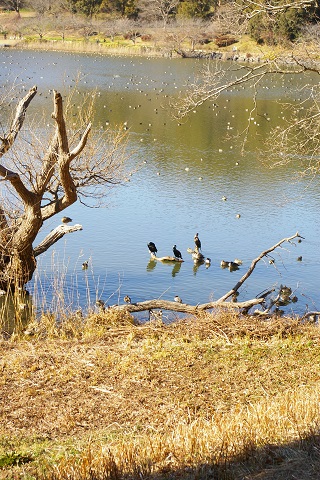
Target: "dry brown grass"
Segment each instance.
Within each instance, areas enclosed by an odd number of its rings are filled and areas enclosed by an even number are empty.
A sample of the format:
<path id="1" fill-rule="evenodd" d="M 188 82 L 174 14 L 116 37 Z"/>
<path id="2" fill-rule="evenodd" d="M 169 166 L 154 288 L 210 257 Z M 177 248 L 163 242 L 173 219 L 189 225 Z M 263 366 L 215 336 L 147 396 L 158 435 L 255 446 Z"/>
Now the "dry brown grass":
<path id="1" fill-rule="evenodd" d="M 191 318 L 168 325 L 157 323 L 135 326 L 130 316 L 125 314 L 120 318 L 109 312 L 102 312 L 85 319 L 76 315 L 57 326 L 54 318 L 44 316 L 40 324 L 29 329 L 29 335 L 1 341 L 0 378 L 1 413 L 0 428 L 0 462 L 14 452 L 17 458 L 27 458 L 33 461 L 3 468 L 0 478 L 91 479 L 149 478 L 220 479 L 279 479 L 298 478 L 302 480 L 320 478 L 319 404 L 320 390 L 320 333 L 317 326 L 303 325 L 293 318 L 264 321 L 251 318 L 240 318 L 230 313 L 206 314 L 196 319 Z"/>

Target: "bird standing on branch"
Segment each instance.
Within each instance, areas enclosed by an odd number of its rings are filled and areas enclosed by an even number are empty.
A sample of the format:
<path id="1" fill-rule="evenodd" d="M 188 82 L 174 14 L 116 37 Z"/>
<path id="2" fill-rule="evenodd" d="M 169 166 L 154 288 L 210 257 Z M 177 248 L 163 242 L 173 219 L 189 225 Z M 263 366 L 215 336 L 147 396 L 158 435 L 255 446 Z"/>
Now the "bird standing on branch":
<path id="1" fill-rule="evenodd" d="M 176 248 L 176 245 L 173 246 L 173 251 L 174 257 L 179 258 L 177 259 L 182 259 L 182 255 L 180 251 Z"/>
<path id="2" fill-rule="evenodd" d="M 72 219 L 70 217 L 64 216 L 63 218 L 62 216 L 61 222 L 66 224 L 72 222 Z"/>
<path id="3" fill-rule="evenodd" d="M 157 249 L 155 244 L 153 243 L 155 242 L 150 242 L 147 244 L 150 254 L 156 255 L 157 253 Z"/>
<path id="4" fill-rule="evenodd" d="M 198 233 L 196 233 L 194 237 L 195 246 L 197 247 L 198 251 L 201 250 L 201 242 L 198 236 Z"/>
<path id="5" fill-rule="evenodd" d="M 178 303 L 182 303 L 182 299 L 177 295 L 174 297 L 174 301 Z"/>

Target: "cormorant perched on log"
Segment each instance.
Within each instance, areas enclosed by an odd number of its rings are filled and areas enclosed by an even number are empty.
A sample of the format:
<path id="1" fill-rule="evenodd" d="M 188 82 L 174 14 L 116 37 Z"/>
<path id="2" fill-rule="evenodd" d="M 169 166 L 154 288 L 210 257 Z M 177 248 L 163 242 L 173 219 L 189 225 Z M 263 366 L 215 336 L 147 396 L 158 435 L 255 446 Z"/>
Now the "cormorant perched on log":
<path id="1" fill-rule="evenodd" d="M 182 259 L 182 257 L 181 253 L 176 247 L 176 245 L 174 245 L 173 248 L 173 253 L 176 258 Z"/>
<path id="2" fill-rule="evenodd" d="M 157 254 L 157 250 L 156 246 L 154 242 L 150 242 L 147 244 L 150 254 L 156 255 Z"/>
<path id="3" fill-rule="evenodd" d="M 198 233 L 196 233 L 194 237 L 194 241 L 196 246 L 198 249 L 199 250 L 201 250 L 201 242 L 198 236 Z"/>

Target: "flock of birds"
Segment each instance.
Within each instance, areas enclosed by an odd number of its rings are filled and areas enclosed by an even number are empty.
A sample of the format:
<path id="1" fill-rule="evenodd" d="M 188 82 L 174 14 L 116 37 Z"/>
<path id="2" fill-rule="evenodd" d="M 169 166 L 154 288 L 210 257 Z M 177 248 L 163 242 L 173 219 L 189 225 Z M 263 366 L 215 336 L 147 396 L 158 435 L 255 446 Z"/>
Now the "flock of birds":
<path id="1" fill-rule="evenodd" d="M 191 254 L 195 264 L 200 264 L 205 263 L 207 269 L 211 264 L 211 260 L 209 257 L 205 257 L 202 253 L 201 248 L 201 242 L 199 238 L 199 234 L 197 232 L 194 237 L 194 242 L 195 244 L 194 249 L 188 248 L 187 252 Z M 220 264 L 221 268 L 228 268 L 232 271 L 238 269 L 241 264 L 242 266 L 242 260 L 238 259 L 233 260 L 235 261 L 229 261 L 221 260 Z M 156 257 L 158 250 L 154 242 L 150 242 L 147 244 L 150 254 L 154 257 Z M 183 258 L 181 252 L 178 250 L 176 245 L 173 245 L 173 249 L 174 260 L 182 260 Z"/>
<path id="2" fill-rule="evenodd" d="M 211 264 L 211 259 L 204 256 L 201 252 L 201 242 L 197 232 L 194 237 L 194 249 L 188 248 L 187 251 L 192 254 L 192 257 L 195 263 L 205 263 L 207 269 Z M 236 269 L 242 264 L 241 260 L 236 259 L 234 262 L 227 262 L 222 260 L 220 264 L 222 268 L 226 268 L 228 266 L 230 270 Z M 152 257 L 156 257 L 158 250 L 154 242 L 150 241 L 147 246 Z M 178 250 L 176 245 L 173 245 L 173 252 L 174 258 L 172 259 L 178 261 L 182 260 L 182 253 Z M 126 304 L 131 304 L 131 298 L 126 294 L 123 299 Z M 178 303 L 183 303 L 181 297 L 175 294 L 174 301 Z M 83 270 L 88 268 L 88 262 L 84 262 L 82 266 Z M 95 304 L 100 308 L 104 309 L 104 302 L 102 306 L 99 301 Z"/>
<path id="3" fill-rule="evenodd" d="M 187 252 L 192 254 L 192 257 L 195 263 L 205 263 L 207 267 L 211 265 L 211 259 L 204 256 L 201 252 L 201 242 L 197 232 L 194 237 L 194 241 L 195 245 L 194 249 L 188 248 Z M 158 250 L 154 242 L 150 242 L 147 244 L 150 254 L 154 257 L 156 257 Z M 178 250 L 176 244 L 172 248 L 174 259 L 183 260 L 183 258 L 180 250 Z"/>
<path id="4" fill-rule="evenodd" d="M 201 249 L 202 245 L 197 232 L 194 236 L 194 249 L 188 248 L 187 252 L 191 254 L 195 264 L 201 264 L 205 263 L 207 269 L 211 264 L 211 259 L 208 257 L 206 257 L 202 254 Z M 222 260 L 220 263 L 221 268 L 227 268 L 231 271 L 237 270 L 242 263 L 242 261 L 236 258 L 233 262 Z M 147 246 L 152 257 L 156 257 L 158 250 L 154 242 L 148 242 Z M 182 260 L 182 253 L 178 250 L 176 245 L 173 245 L 173 249 L 174 260 Z M 174 298 L 174 301 L 178 303 L 183 303 L 181 298 L 177 294 Z"/>

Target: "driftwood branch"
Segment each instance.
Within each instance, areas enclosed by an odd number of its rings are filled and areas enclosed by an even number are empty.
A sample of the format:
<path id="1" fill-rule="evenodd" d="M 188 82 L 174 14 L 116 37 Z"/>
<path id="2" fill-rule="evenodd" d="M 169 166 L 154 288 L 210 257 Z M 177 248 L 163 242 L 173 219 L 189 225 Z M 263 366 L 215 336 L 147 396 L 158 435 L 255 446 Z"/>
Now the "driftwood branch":
<path id="1" fill-rule="evenodd" d="M 159 309 L 184 313 L 195 314 L 205 310 L 216 308 L 225 308 L 248 309 L 255 305 L 262 304 L 265 300 L 264 298 L 256 298 L 251 300 L 242 302 L 226 302 L 216 301 L 203 304 L 193 305 L 157 299 L 122 305 L 114 305 L 109 307 L 121 311 L 127 311 L 131 313 L 154 310 Z"/>
<path id="2" fill-rule="evenodd" d="M 311 311 L 306 313 L 301 317 L 302 322 L 304 320 L 310 321 L 308 322 L 313 322 L 315 323 L 320 316 L 320 311 Z"/>
<path id="3" fill-rule="evenodd" d="M 170 256 L 158 257 L 154 255 L 152 255 L 151 258 L 152 260 L 159 261 L 164 263 L 168 262 L 172 262 L 183 263 L 184 261 L 185 260 L 172 256 Z"/>
<path id="4" fill-rule="evenodd" d="M 62 238 L 65 234 L 74 232 L 80 230 L 82 230 L 82 225 L 78 224 L 71 226 L 64 225 L 60 225 L 50 232 L 45 238 L 38 246 L 34 248 L 34 255 L 35 257 L 43 253 L 47 250 L 55 243 Z"/>
<path id="5" fill-rule="evenodd" d="M 223 302 L 237 292 L 238 290 L 247 279 L 251 275 L 259 261 L 284 243 L 286 242 L 289 243 L 295 238 L 302 238 L 297 231 L 297 233 L 290 237 L 285 238 L 280 241 L 276 244 L 264 251 L 256 258 L 252 262 L 248 270 L 232 289 L 224 295 L 218 299 L 218 302 Z"/>
<path id="6" fill-rule="evenodd" d="M 243 302 L 226 301 L 229 297 L 234 296 L 246 280 L 253 272 L 258 262 L 284 243 L 291 243 L 294 238 L 302 238 L 298 232 L 292 236 L 283 239 L 271 247 L 265 250 L 256 258 L 252 262 L 248 270 L 231 290 L 217 300 L 212 302 L 201 304 L 193 305 L 163 300 L 156 299 L 140 302 L 121 305 L 115 305 L 108 307 L 110 308 L 131 313 L 154 310 L 159 309 L 192 314 L 200 313 L 198 312 L 216 308 L 229 308 L 241 310 L 247 312 L 254 306 L 264 303 L 267 295 L 273 291 L 273 289 L 260 296 Z M 153 256 L 153 259 L 161 261 L 171 259 L 168 261 L 176 261 L 175 257 L 158 257 Z M 270 309 L 267 309 L 268 314 Z"/>

